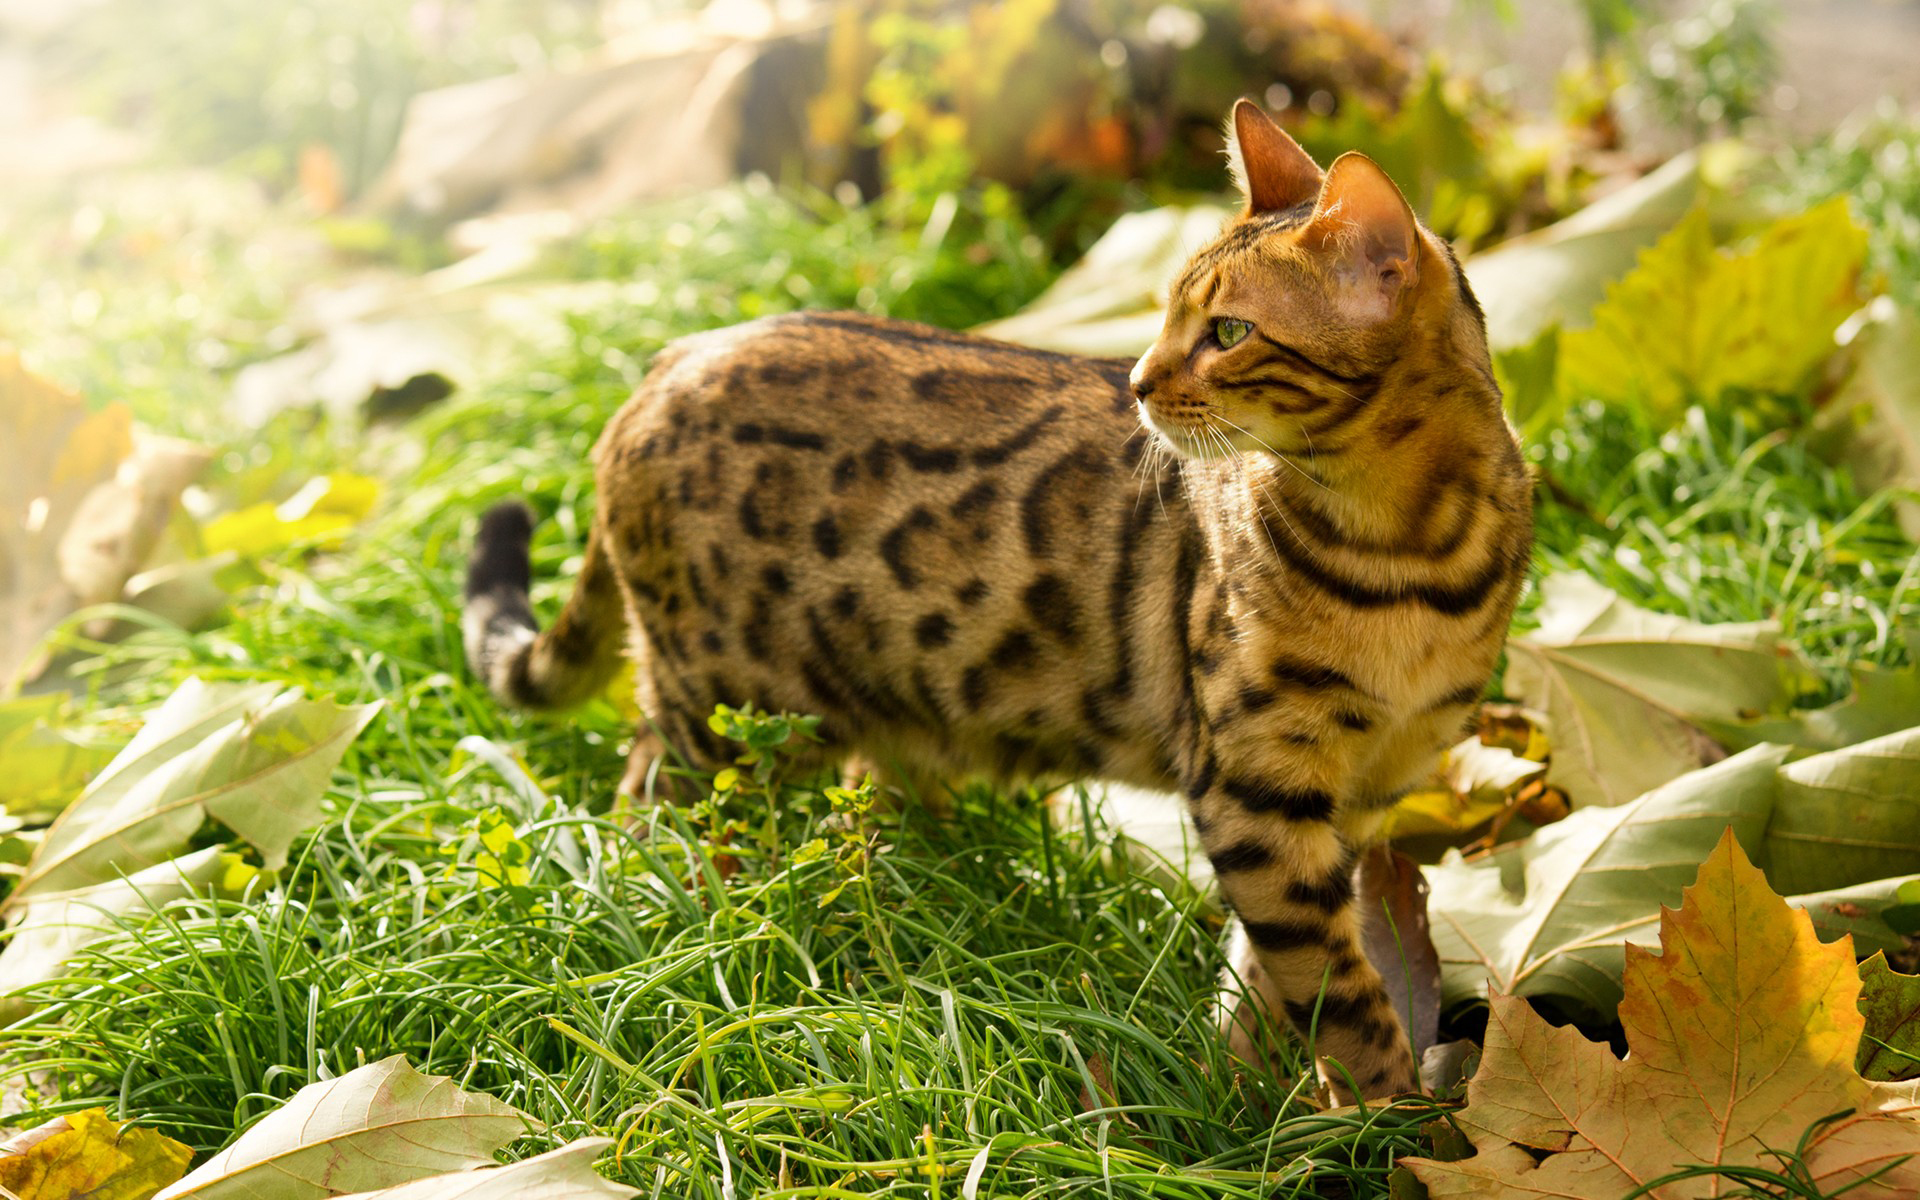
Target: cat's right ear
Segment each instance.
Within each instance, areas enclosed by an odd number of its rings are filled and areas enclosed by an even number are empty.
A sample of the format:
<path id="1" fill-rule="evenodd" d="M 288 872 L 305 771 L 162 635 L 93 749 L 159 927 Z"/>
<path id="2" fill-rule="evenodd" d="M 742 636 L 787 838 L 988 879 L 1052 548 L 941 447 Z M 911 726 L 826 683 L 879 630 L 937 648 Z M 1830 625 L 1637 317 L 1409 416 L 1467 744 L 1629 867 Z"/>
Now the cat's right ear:
<path id="1" fill-rule="evenodd" d="M 1234 105 L 1227 148 L 1234 177 L 1247 201 L 1246 215 L 1288 209 L 1317 198 L 1324 178 L 1313 160 L 1259 105 L 1244 97 Z"/>

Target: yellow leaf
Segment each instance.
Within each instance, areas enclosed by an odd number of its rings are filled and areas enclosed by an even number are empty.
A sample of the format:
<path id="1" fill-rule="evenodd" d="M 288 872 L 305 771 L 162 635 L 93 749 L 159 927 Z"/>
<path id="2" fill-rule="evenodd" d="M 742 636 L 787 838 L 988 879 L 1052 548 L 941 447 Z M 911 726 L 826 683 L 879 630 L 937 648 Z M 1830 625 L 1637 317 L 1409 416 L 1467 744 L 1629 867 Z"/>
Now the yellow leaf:
<path id="1" fill-rule="evenodd" d="M 1823 945 L 1806 913 L 1790 908 L 1747 860 L 1729 829 L 1684 895 L 1681 909 L 1662 913 L 1660 954 L 1628 944 L 1620 1017 L 1630 1053 L 1624 1062 L 1571 1027 L 1552 1028 L 1518 997 L 1493 996 L 1483 1063 L 1468 1087 L 1468 1106 L 1456 1117 L 1478 1152 L 1462 1161 L 1405 1160 L 1436 1200 L 1554 1196 L 1567 1200 L 1641 1194 L 1660 1200 L 1715 1194 L 1699 1177 L 1641 1189 L 1688 1166 L 1780 1167 L 1774 1153 L 1804 1144 L 1804 1165 L 1821 1194 L 1833 1194 L 1877 1171 L 1886 1172 L 1856 1194 L 1911 1196 L 1920 1188 L 1920 1122 L 1913 1119 L 1911 1088 L 1869 1082 L 1854 1067 L 1865 1023 L 1858 1005 L 1861 989 L 1850 937 Z"/>
<path id="2" fill-rule="evenodd" d="M 184 1145 L 150 1129 L 123 1125 L 110 1119 L 102 1107 L 60 1118 L 0 1144 L 0 1187 L 23 1200 L 145 1200 L 183 1176 L 192 1152 Z"/>
<path id="3" fill-rule="evenodd" d="M 290 546 L 333 540 L 365 518 L 378 500 L 379 483 L 365 476 L 337 473 L 312 479 L 291 498 L 278 504 L 262 503 L 214 519 L 203 530 L 203 543 L 209 555 L 231 552 L 244 556 L 258 556 Z"/>
<path id="4" fill-rule="evenodd" d="M 1866 251 L 1866 234 L 1849 216 L 1845 196 L 1773 224 L 1744 253 L 1715 249 L 1706 210 L 1697 209 L 1641 255 L 1633 271 L 1608 288 L 1605 300 L 1594 310 L 1592 328 L 1564 332 L 1559 343 L 1559 377 L 1565 398 L 1643 407 L 1661 420 L 1676 421 L 1689 403 L 1712 403 L 1728 392 L 1795 393 L 1835 350 L 1834 332 L 1860 304 L 1857 282 Z"/>
<path id="5" fill-rule="evenodd" d="M 1385 829 L 1386 837 L 1403 837 L 1433 834 L 1450 835 L 1470 830 L 1504 812 L 1513 803 L 1516 792 L 1528 781 L 1543 776 L 1547 767 L 1542 763 L 1517 756 L 1503 748 L 1483 744 L 1477 736 L 1468 738 L 1449 750 L 1431 785 L 1406 796 L 1390 811 Z"/>

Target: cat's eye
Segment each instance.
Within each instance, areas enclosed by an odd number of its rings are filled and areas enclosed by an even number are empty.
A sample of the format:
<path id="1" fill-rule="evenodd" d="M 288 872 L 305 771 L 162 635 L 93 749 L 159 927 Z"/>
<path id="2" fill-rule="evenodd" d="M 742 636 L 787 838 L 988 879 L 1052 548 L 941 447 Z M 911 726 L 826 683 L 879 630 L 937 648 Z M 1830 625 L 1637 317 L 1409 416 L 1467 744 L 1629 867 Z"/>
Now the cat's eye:
<path id="1" fill-rule="evenodd" d="M 1219 318 L 1214 323 L 1214 334 L 1217 342 L 1223 348 L 1231 348 L 1242 340 L 1252 330 L 1252 325 L 1247 321 L 1231 318 Z"/>

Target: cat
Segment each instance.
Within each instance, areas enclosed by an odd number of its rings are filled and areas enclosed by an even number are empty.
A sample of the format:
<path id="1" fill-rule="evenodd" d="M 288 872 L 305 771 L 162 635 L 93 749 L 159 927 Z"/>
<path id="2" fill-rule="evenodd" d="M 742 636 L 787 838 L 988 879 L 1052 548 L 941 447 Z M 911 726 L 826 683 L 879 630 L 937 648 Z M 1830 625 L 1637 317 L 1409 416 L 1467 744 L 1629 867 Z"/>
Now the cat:
<path id="1" fill-rule="evenodd" d="M 731 755 L 704 720 L 718 703 L 820 714 L 824 759 L 860 755 L 928 796 L 956 777 L 1096 776 L 1181 793 L 1234 917 L 1220 1023 L 1236 1054 L 1258 1062 L 1252 1003 L 1313 1038 L 1335 1099 L 1416 1090 L 1419 1076 L 1401 1023 L 1360 946 L 1351 880 L 1356 854 L 1463 728 L 1498 658 L 1530 557 L 1531 485 L 1492 373 L 1481 312 L 1447 244 L 1424 229 L 1385 172 L 1355 152 L 1322 170 L 1262 109 L 1243 99 L 1231 119 L 1234 168 L 1246 205 L 1173 281 L 1163 332 L 1137 363 L 1063 355 L 871 316 L 807 311 L 692 336 L 667 347 L 596 446 L 597 510 L 577 584 L 558 620 L 542 634 L 528 605 L 530 513 L 511 501 L 482 518 L 462 620 L 469 662 L 504 703 L 567 707 L 606 688 L 630 636 L 641 709 L 696 766 L 719 768 Z M 621 788 L 637 795 L 662 747 L 643 722 Z"/>

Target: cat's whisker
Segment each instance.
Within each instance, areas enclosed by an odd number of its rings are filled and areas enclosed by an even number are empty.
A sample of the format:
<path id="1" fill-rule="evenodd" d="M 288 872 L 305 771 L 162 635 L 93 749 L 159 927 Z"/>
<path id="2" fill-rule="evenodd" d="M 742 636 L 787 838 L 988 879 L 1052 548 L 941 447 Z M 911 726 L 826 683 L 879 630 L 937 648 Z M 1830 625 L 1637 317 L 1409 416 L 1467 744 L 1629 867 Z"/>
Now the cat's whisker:
<path id="1" fill-rule="evenodd" d="M 1213 413 L 1223 422 L 1233 429 L 1246 436 L 1298 474 L 1331 495 L 1338 494 L 1314 473 L 1303 470 L 1286 454 L 1279 451 L 1250 431 L 1218 413 Z M 1309 439 L 1309 453 L 1310 461 L 1312 452 Z"/>
<path id="2" fill-rule="evenodd" d="M 1255 515 L 1277 556 L 1280 552 L 1266 516 L 1269 509 L 1278 515 L 1296 544 L 1317 562 L 1321 559 L 1318 548 L 1301 536 L 1280 504 L 1276 502 L 1266 487 L 1248 473 L 1244 457 L 1235 451 L 1224 433 L 1209 423 L 1207 417 L 1217 417 L 1236 429 L 1241 428 L 1215 412 L 1203 412 L 1201 426 L 1223 449 L 1233 461 L 1240 480 L 1249 490 L 1258 492 L 1264 503 L 1255 507 Z"/>

